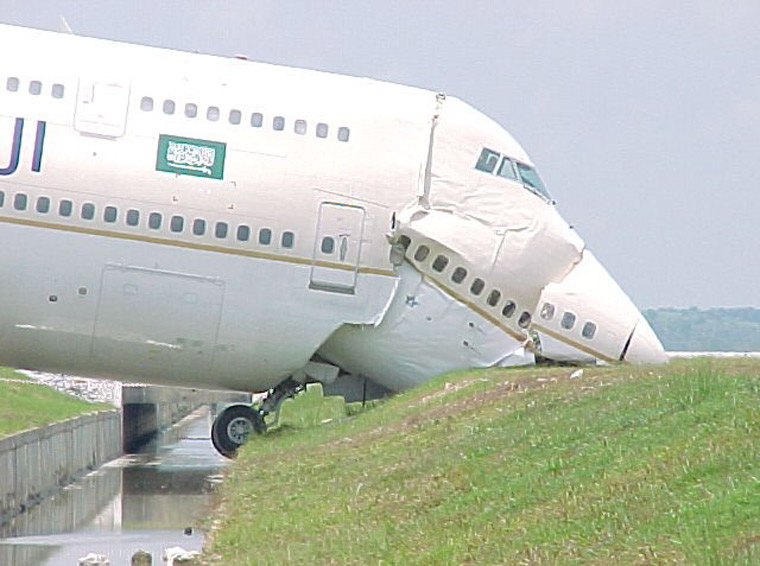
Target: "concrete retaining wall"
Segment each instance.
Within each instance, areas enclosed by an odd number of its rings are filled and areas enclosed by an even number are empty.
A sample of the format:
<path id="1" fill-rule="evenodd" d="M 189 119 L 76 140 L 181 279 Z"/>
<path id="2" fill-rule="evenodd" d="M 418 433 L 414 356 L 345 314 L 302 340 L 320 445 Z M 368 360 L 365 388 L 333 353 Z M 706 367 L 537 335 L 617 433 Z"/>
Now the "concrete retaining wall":
<path id="1" fill-rule="evenodd" d="M 0 521 L 15 515 L 39 501 L 51 492 L 69 483 L 77 476 L 95 469 L 104 463 L 122 455 L 122 425 L 120 412 L 115 410 L 89 414 L 11 436 L 0 440 Z"/>

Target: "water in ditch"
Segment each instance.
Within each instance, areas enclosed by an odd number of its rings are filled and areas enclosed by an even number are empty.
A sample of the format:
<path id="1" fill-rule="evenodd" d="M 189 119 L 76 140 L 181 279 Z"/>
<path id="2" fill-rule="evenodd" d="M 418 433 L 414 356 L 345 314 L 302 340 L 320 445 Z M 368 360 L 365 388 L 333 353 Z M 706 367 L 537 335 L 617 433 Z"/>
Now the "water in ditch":
<path id="1" fill-rule="evenodd" d="M 153 564 L 161 564 L 165 548 L 178 546 L 188 550 L 201 550 L 204 538 L 202 531 L 225 460 L 215 452 L 210 440 L 211 417 L 208 410 L 201 410 L 158 438 L 154 446 L 148 448 L 145 453 L 127 456 L 110 463 L 0 526 L 0 566 L 75 566 L 80 558 L 90 553 L 105 554 L 113 566 L 129 565 L 131 556 L 140 548 L 153 554 Z"/>

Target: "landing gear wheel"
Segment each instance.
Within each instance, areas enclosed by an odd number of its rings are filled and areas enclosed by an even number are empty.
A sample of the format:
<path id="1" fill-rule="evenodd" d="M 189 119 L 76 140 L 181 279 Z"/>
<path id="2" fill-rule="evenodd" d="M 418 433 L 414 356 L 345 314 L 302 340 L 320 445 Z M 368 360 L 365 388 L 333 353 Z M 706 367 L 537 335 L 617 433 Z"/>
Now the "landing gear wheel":
<path id="1" fill-rule="evenodd" d="M 234 405 L 227 408 L 217 417 L 212 426 L 211 437 L 214 446 L 224 457 L 233 458 L 236 454 L 237 450 L 242 446 L 250 433 L 262 434 L 266 428 L 263 418 L 259 412 L 246 405 Z"/>

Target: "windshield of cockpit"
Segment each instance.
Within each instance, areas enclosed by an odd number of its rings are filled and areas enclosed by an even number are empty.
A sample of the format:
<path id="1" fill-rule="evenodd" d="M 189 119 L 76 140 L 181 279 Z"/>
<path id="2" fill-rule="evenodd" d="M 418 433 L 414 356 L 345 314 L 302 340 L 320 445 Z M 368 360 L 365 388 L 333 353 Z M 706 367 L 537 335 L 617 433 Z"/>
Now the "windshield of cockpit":
<path id="1" fill-rule="evenodd" d="M 520 183 L 527 189 L 548 201 L 552 200 L 549 193 L 535 168 L 529 165 L 487 148 L 483 148 L 481 153 L 475 166 L 477 170 Z"/>

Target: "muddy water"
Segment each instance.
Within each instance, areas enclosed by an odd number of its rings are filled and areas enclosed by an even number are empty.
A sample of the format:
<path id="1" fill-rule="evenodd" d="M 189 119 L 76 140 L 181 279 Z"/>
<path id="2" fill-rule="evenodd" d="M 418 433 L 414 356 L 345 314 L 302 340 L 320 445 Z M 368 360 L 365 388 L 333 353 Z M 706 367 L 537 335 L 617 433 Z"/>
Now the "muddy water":
<path id="1" fill-rule="evenodd" d="M 211 416 L 207 410 L 202 410 L 161 437 L 147 453 L 127 456 L 105 466 L 7 523 L 0 525 L 0 566 L 75 566 L 79 558 L 93 552 L 107 555 L 112 566 L 127 565 L 135 551 L 142 549 L 153 553 L 153 564 L 160 564 L 165 547 L 180 546 L 188 550 L 200 550 L 203 543 L 203 534 L 197 525 L 208 515 L 212 494 L 225 461 L 214 450 L 210 441 Z M 184 534 L 187 527 L 192 528 L 192 534 Z"/>

